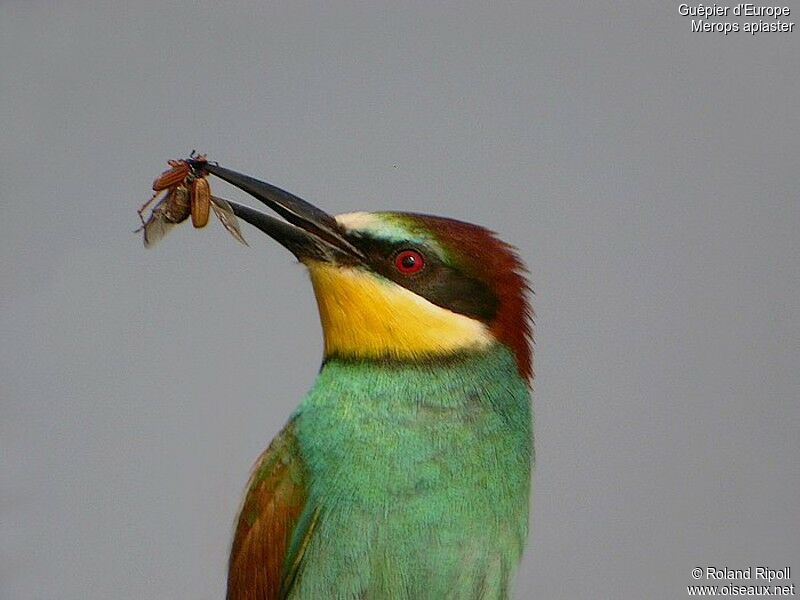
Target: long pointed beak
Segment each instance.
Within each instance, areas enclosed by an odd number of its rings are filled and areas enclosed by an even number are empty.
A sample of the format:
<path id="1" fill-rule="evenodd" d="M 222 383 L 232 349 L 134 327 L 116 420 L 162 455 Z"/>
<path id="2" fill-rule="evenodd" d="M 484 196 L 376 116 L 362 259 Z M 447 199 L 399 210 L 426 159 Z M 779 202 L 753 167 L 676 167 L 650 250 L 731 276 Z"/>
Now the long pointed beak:
<path id="1" fill-rule="evenodd" d="M 246 206 L 227 200 L 235 215 L 265 233 L 285 247 L 301 261 L 308 259 L 321 260 L 327 262 L 352 262 L 358 259 L 348 251 L 298 227 L 289 223 L 265 214 Z"/>
<path id="2" fill-rule="evenodd" d="M 350 262 L 364 258 L 363 253 L 347 239 L 334 217 L 306 201 L 271 184 L 211 163 L 204 162 L 193 165 L 232 184 L 260 201 L 287 220 L 283 221 L 254 210 L 245 206 L 230 202 L 236 215 L 262 231 L 286 247 L 300 260 L 312 258 L 329 261 L 349 259 Z"/>

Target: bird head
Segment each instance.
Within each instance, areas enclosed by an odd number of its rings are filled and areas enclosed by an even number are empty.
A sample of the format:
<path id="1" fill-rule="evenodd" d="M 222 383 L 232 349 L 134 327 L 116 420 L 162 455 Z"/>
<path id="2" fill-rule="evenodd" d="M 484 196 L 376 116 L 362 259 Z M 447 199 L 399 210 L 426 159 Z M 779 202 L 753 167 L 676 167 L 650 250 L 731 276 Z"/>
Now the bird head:
<path id="1" fill-rule="evenodd" d="M 528 289 L 523 266 L 513 248 L 483 227 L 447 218 L 400 212 L 357 212 L 334 217 L 298 197 L 265 182 L 210 163 L 202 168 L 257 198 L 285 219 L 281 220 L 236 203 L 230 202 L 235 214 L 282 244 L 307 266 L 318 303 L 323 330 L 326 358 L 427 360 L 484 350 L 496 344 L 503 344 L 514 354 L 520 376 L 529 381 L 532 377 L 531 312 L 527 299 Z"/>

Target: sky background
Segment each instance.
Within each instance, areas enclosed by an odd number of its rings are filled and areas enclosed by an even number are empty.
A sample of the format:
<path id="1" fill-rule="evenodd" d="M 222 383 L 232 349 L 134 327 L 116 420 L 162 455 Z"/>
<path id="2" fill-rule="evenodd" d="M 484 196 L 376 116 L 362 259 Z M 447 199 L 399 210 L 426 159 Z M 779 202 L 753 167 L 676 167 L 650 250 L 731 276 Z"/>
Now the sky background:
<path id="1" fill-rule="evenodd" d="M 443 3 L 70 1 L 2 0 L 0 12 L 0 599 L 222 599 L 231 529 L 250 466 L 312 384 L 321 358 L 321 332 L 305 271 L 277 244 L 245 225 L 250 248 L 240 246 L 215 222 L 204 232 L 182 226 L 151 251 L 142 248 L 136 213 L 166 160 L 199 148 L 221 164 L 282 186 L 333 213 L 393 209 L 440 214 L 487 225 L 521 250 L 536 292 L 536 450 L 531 539 L 517 578 L 516 598 L 684 598 L 692 567 L 800 566 L 800 33 L 692 33 L 676 2 Z M 216 193 L 248 203 L 240 192 L 212 180 Z"/>

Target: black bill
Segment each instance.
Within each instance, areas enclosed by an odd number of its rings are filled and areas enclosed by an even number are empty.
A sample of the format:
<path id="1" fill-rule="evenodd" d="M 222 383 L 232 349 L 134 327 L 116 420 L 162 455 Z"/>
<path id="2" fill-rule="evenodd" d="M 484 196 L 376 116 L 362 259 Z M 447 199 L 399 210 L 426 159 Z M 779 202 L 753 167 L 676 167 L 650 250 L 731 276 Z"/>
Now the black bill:
<path id="1" fill-rule="evenodd" d="M 195 166 L 214 175 L 251 195 L 286 219 L 286 222 L 236 203 L 228 201 L 235 215 L 256 227 L 283 245 L 299 259 L 315 259 L 327 261 L 352 262 L 363 258 L 362 254 L 345 236 L 334 217 L 306 201 L 273 185 L 214 164 L 204 162 Z"/>

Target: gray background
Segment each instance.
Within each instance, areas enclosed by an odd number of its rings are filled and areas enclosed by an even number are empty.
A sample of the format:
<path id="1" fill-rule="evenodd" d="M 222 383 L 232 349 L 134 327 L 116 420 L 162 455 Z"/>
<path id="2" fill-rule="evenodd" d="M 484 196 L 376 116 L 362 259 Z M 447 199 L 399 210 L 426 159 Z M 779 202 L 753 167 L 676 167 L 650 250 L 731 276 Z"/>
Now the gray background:
<path id="1" fill-rule="evenodd" d="M 215 222 L 205 232 L 183 227 L 149 252 L 135 234 L 136 212 L 166 160 L 199 148 L 221 163 L 288 188 L 332 212 L 392 208 L 437 213 L 485 224 L 519 247 L 530 268 L 536 293 L 536 467 L 531 540 L 517 580 L 517 598 L 681 598 L 693 566 L 800 566 L 799 245 L 800 34 L 695 34 L 672 2 L 570 2 L 516 5 L 303 3 L 5 1 L 0 3 L 0 283 L 0 595 L 3 599 L 222 598 L 231 527 L 249 467 L 311 384 L 319 364 L 321 339 L 311 287 L 289 253 L 248 227 L 249 249 L 238 246 Z M 241 200 L 244 196 L 217 182 L 217 193 Z"/>

